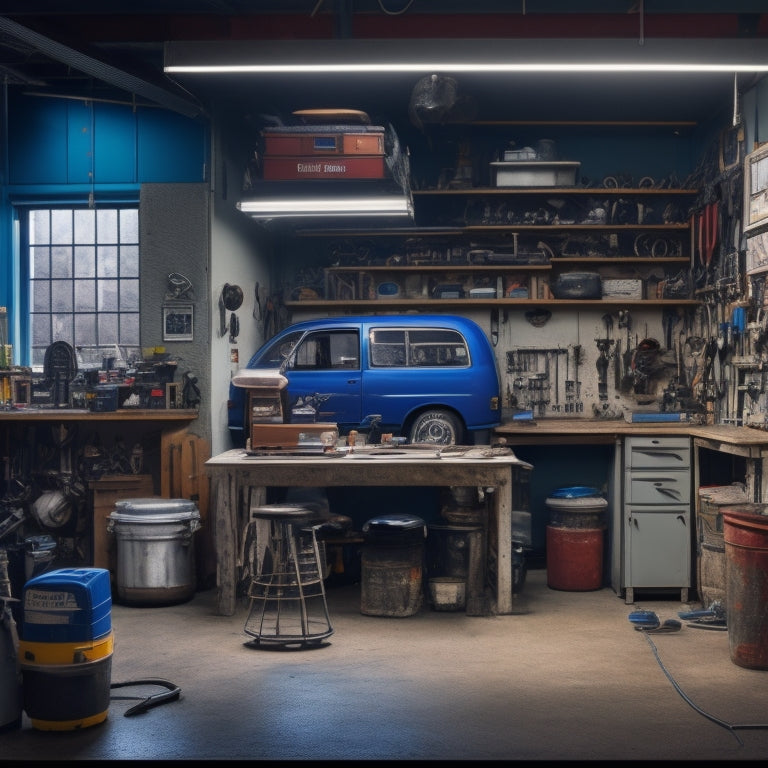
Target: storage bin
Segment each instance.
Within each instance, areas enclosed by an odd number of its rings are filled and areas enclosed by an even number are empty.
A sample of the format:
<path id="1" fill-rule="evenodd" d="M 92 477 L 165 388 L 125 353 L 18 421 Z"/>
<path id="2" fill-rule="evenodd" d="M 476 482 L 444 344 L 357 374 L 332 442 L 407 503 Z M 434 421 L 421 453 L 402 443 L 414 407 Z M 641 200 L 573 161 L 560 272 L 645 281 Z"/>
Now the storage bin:
<path id="1" fill-rule="evenodd" d="M 366 542 L 361 553 L 361 613 L 374 616 L 405 617 L 415 615 L 423 606 L 423 568 L 426 532 L 426 525 L 421 518 L 405 514 L 394 514 L 373 518 L 365 523 L 362 530 Z"/>
<path id="2" fill-rule="evenodd" d="M 553 186 L 557 187 L 574 186 L 580 166 L 580 162 L 562 161 L 547 162 L 529 161 L 497 161 L 490 163 L 492 176 L 495 178 L 495 187 L 544 187 Z"/>
<path id="3" fill-rule="evenodd" d="M 200 514 L 194 502 L 184 499 L 146 498 L 118 501 L 109 519 L 108 531 L 115 533 L 117 544 L 117 595 L 122 602 L 130 604 L 169 604 L 183 602 L 192 598 L 196 589 L 193 535 L 200 527 Z"/>

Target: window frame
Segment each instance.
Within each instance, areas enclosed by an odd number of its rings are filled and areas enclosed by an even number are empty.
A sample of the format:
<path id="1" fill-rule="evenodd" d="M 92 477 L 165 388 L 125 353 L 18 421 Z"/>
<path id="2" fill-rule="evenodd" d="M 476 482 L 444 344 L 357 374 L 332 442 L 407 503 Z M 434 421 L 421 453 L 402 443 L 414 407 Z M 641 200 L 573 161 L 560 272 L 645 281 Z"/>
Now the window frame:
<path id="1" fill-rule="evenodd" d="M 99 245 L 114 247 L 117 269 L 113 278 L 117 284 L 115 289 L 118 299 L 121 293 L 119 286 L 123 279 L 135 281 L 135 309 L 115 310 L 111 307 L 107 310 L 109 314 L 132 315 L 135 334 L 127 338 L 121 335 L 120 317 L 115 318 L 117 340 L 99 338 L 99 322 L 95 321 L 95 339 L 76 344 L 77 339 L 56 333 L 51 325 L 48 331 L 49 343 L 63 339 L 77 348 L 109 347 L 140 348 L 141 315 L 140 306 L 140 209 L 138 197 L 133 200 L 129 194 L 128 199 L 102 200 L 95 207 L 90 200 L 74 199 L 13 201 L 17 228 L 18 302 L 19 344 L 21 361 L 35 372 L 41 372 L 44 347 L 42 343 L 33 338 L 33 315 L 38 314 L 33 308 L 33 280 L 46 278 L 35 278 L 32 262 L 34 247 L 56 248 L 57 244 L 51 235 L 47 243 L 36 244 L 32 235 L 32 215 L 34 211 L 69 211 L 73 217 L 72 227 L 74 228 L 74 212 L 80 210 L 93 210 L 97 215 L 99 211 L 127 210 L 136 211 L 135 241 L 131 238 L 123 239 L 120 229 L 120 214 L 118 213 L 116 225 L 117 233 L 114 239 L 99 240 L 98 229 L 94 223 L 93 243 L 84 243 L 94 247 L 94 259 L 97 263 Z M 120 267 L 122 259 L 121 248 L 135 248 L 135 270 L 128 275 L 121 274 Z M 73 229 L 69 245 L 73 254 L 78 244 Z M 103 311 L 95 297 L 93 314 L 97 315 Z M 73 337 L 76 306 L 71 306 Z M 83 279 L 97 281 L 97 274 Z M 49 306 L 47 311 L 39 314 L 50 314 L 53 309 Z M 69 279 L 76 280 L 74 270 Z M 49 272 L 48 280 L 54 280 Z"/>

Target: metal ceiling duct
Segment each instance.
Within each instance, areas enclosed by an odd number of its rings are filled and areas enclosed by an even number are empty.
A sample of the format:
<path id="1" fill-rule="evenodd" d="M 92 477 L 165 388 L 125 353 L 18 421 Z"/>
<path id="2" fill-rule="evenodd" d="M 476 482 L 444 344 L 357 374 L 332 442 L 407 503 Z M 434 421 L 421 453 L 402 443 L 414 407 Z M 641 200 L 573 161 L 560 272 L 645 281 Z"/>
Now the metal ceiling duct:
<path id="1" fill-rule="evenodd" d="M 23 26 L 5 17 L 0 17 L 0 31 L 29 45 L 45 55 L 74 69 L 124 90 L 143 97 L 166 108 L 190 118 L 199 117 L 203 112 L 203 108 L 195 102 L 182 98 L 144 80 L 53 40 Z"/>

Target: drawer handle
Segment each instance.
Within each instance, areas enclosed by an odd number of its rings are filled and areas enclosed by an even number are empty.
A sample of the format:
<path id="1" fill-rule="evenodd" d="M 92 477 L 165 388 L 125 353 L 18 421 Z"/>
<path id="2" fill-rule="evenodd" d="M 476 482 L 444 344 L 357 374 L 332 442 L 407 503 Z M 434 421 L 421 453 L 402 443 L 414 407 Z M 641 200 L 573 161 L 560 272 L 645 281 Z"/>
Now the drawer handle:
<path id="1" fill-rule="evenodd" d="M 659 483 L 655 484 L 659 493 L 663 494 L 671 498 L 678 499 L 678 501 L 681 497 L 681 495 L 678 491 L 671 489 L 665 488 Z"/>
<path id="2" fill-rule="evenodd" d="M 686 457 L 681 454 L 677 453 L 672 453 L 668 451 L 662 450 L 655 451 L 651 450 L 646 450 L 642 451 L 637 452 L 650 457 L 663 457 L 677 460 L 681 462 L 686 461 Z"/>

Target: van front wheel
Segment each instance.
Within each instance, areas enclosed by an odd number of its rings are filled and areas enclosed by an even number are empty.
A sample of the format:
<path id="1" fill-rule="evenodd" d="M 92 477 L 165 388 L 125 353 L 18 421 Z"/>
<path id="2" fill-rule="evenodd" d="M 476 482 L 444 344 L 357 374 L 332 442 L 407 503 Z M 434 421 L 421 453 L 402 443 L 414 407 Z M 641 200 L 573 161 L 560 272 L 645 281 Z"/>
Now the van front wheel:
<path id="1" fill-rule="evenodd" d="M 449 445 L 460 444 L 462 437 L 462 427 L 456 416 L 448 411 L 440 410 L 428 410 L 417 416 L 410 430 L 409 441 L 413 443 L 429 443 L 443 445 Z"/>

